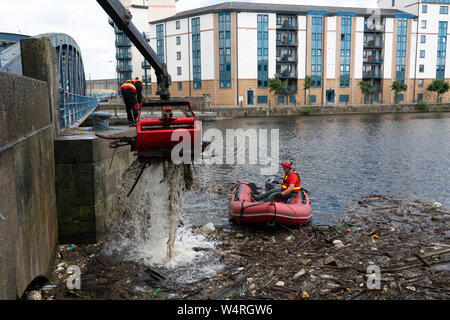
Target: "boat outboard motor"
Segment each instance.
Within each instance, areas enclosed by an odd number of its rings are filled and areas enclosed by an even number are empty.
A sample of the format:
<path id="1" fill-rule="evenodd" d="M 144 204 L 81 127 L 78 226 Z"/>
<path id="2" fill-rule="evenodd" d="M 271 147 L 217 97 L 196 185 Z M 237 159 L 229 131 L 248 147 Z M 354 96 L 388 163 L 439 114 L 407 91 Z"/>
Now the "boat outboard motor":
<path id="1" fill-rule="evenodd" d="M 276 179 L 272 177 L 265 180 L 265 191 L 267 192 L 274 189 L 275 188 L 275 184 L 277 184 Z"/>

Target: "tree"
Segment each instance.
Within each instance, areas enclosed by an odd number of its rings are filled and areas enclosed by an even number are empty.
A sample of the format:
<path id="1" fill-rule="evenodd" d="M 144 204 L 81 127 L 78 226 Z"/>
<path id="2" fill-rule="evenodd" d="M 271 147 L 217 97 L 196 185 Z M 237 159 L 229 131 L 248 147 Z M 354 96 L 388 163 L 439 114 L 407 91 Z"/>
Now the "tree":
<path id="1" fill-rule="evenodd" d="M 391 87 L 391 91 L 392 89 L 395 93 L 395 104 L 398 104 L 398 96 L 400 92 L 404 92 L 407 91 L 407 86 L 404 82 L 399 80 L 395 80 L 392 84 Z"/>
<path id="2" fill-rule="evenodd" d="M 308 105 L 310 104 L 309 93 L 307 97 L 307 91 L 311 88 L 313 83 L 311 75 L 307 75 L 305 78 L 304 88 L 305 92 L 305 99 L 308 103 Z"/>
<path id="3" fill-rule="evenodd" d="M 360 87 L 360 89 L 363 95 L 367 94 L 368 95 L 372 95 L 372 91 L 373 87 L 370 81 L 360 81 L 359 85 Z"/>
<path id="4" fill-rule="evenodd" d="M 437 103 L 441 102 L 441 95 L 444 94 L 449 91 L 450 87 L 449 83 L 441 79 L 436 79 L 428 86 L 427 90 L 429 91 L 436 92 L 437 94 Z"/>
<path id="5" fill-rule="evenodd" d="M 277 97 L 285 93 L 286 89 L 287 88 L 286 83 L 279 79 L 277 75 L 274 75 L 274 78 L 269 78 L 269 88 L 271 92 L 272 90 Z"/>

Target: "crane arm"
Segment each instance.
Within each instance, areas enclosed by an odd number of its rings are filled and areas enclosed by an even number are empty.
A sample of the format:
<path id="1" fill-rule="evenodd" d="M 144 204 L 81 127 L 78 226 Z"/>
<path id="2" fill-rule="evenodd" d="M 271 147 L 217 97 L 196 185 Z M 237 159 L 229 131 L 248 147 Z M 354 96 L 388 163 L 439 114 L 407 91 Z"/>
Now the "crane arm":
<path id="1" fill-rule="evenodd" d="M 98 3 L 114 22 L 117 27 L 124 32 L 137 49 L 149 63 L 156 73 L 158 88 L 156 94 L 160 96 L 162 100 L 169 100 L 170 98 L 169 86 L 171 85 L 171 77 L 168 73 L 167 66 L 158 56 L 146 41 L 144 37 L 134 25 L 131 21 L 132 20 L 132 16 L 129 10 L 125 9 L 119 0 L 97 0 Z"/>

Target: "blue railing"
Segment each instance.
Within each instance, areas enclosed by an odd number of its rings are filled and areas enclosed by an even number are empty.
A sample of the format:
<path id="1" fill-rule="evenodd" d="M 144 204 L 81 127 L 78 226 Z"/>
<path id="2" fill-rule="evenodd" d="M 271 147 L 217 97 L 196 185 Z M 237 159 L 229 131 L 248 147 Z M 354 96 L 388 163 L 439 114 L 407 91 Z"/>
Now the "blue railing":
<path id="1" fill-rule="evenodd" d="M 79 95 L 70 93 L 59 87 L 60 99 L 60 114 L 61 128 L 68 128 L 72 127 L 80 120 L 84 117 L 92 112 L 98 105 L 98 99 Z"/>

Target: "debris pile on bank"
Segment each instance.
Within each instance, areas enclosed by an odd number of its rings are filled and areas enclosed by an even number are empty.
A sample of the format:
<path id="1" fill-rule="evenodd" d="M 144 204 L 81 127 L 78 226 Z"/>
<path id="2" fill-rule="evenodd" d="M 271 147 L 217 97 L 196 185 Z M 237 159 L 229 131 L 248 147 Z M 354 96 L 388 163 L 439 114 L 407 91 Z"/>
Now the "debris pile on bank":
<path id="1" fill-rule="evenodd" d="M 215 249 L 207 248 L 194 248 L 199 251 L 215 251 L 225 267 L 217 275 L 186 284 L 179 284 L 168 281 L 163 271 L 151 269 L 135 262 L 126 262 L 102 255 L 101 244 L 85 246 L 79 246 L 74 252 L 65 252 L 57 261 L 51 283 L 58 285 L 57 289 L 45 291 L 42 298 L 63 299 L 246 299 L 254 300 L 273 299 L 403 299 L 450 299 L 449 269 L 450 265 L 450 213 L 438 205 L 417 201 L 402 201 L 380 196 L 370 196 L 343 214 L 338 225 L 330 226 L 309 224 L 301 228 L 232 225 L 228 226 L 197 226 L 195 232 L 206 232 L 208 238 L 222 243 Z M 68 290 L 64 282 L 68 276 L 63 270 L 72 263 L 81 266 L 82 280 L 82 290 Z M 375 284 L 370 268 L 380 268 L 380 288 L 369 289 L 367 284 Z"/>

